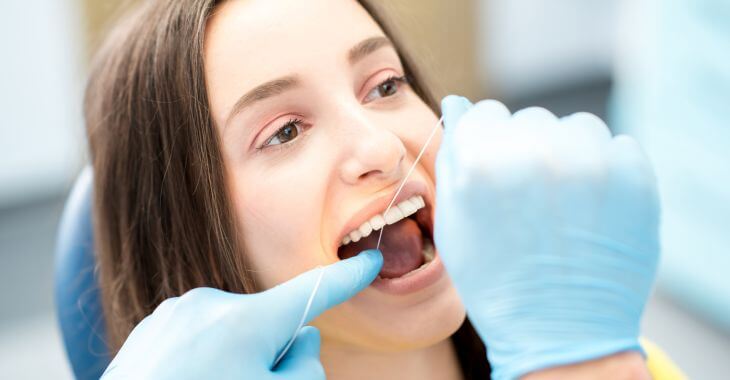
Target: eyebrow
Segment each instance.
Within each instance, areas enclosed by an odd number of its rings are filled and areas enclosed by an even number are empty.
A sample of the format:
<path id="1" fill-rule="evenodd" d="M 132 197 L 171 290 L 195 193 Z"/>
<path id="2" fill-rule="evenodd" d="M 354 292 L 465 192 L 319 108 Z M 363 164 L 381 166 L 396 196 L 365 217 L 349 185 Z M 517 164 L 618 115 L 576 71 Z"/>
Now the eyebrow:
<path id="1" fill-rule="evenodd" d="M 258 86 L 241 96 L 231 109 L 224 125 L 227 125 L 231 119 L 245 108 L 255 103 L 275 96 L 280 95 L 297 87 L 301 84 L 301 80 L 296 76 L 287 76 L 272 80 Z M 353 65 L 379 49 L 385 47 L 394 47 L 393 43 L 386 37 L 382 36 L 374 36 L 366 39 L 360 42 L 350 49 L 347 56 L 349 64 Z"/>
<path id="2" fill-rule="evenodd" d="M 376 36 L 364 40 L 359 43 L 352 48 L 350 50 L 348 54 L 348 60 L 350 64 L 354 64 L 366 57 L 368 55 L 384 47 L 393 47 L 392 42 L 387 37 L 381 36 Z"/>
<path id="3" fill-rule="evenodd" d="M 261 101 L 265 99 L 279 95 L 296 87 L 299 86 L 300 82 L 299 78 L 295 76 L 287 76 L 269 81 L 254 88 L 239 98 L 232 108 L 227 119 L 226 123 L 243 109 L 254 103 Z"/>

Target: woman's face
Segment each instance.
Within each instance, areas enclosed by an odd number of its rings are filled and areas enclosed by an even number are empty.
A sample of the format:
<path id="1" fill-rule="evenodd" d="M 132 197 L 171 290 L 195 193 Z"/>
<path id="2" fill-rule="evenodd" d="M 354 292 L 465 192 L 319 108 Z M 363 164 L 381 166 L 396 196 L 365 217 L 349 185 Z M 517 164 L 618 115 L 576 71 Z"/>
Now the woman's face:
<path id="1" fill-rule="evenodd" d="M 367 248 L 374 248 L 378 233 L 374 232 L 356 243 L 341 244 L 359 233 L 352 231 L 378 224 L 378 216 L 383 214 L 438 118 L 401 78 L 405 72 L 395 50 L 371 16 L 354 0 L 248 0 L 224 2 L 209 20 L 205 44 L 205 72 L 212 115 L 220 135 L 229 184 L 244 243 L 244 248 L 258 288 L 267 289 L 317 266 L 333 263 Z M 326 342 L 383 350 L 399 350 L 428 346 L 449 337 L 461 324 L 466 314 L 438 258 L 428 263 L 423 251 L 428 249 L 433 222 L 434 198 L 434 161 L 440 138 L 440 130 L 404 187 L 401 199 L 415 199 L 410 208 L 422 208 L 405 220 L 395 213 L 384 218 L 396 223 L 386 226 L 381 247 L 384 255 L 383 277 L 352 299 L 320 316 L 314 324 L 319 327 Z M 417 199 L 422 196 L 425 208 Z"/>

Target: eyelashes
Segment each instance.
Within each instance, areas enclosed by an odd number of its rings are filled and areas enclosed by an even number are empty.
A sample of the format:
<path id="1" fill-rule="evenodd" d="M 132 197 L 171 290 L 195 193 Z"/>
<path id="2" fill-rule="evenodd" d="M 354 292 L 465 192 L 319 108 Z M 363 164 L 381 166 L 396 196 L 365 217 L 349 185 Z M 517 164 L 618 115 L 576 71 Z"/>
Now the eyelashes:
<path id="1" fill-rule="evenodd" d="M 291 119 L 276 131 L 273 135 L 268 138 L 264 144 L 264 147 L 269 146 L 276 145 L 285 144 L 297 138 L 301 134 L 303 121 L 301 119 L 295 118 L 296 119 Z"/>
<path id="2" fill-rule="evenodd" d="M 369 103 L 378 99 L 379 98 L 383 98 L 393 96 L 397 94 L 402 86 L 409 83 L 407 76 L 403 75 L 404 76 L 391 76 L 374 87 L 366 96 L 363 100 L 364 103 Z"/>
<path id="3" fill-rule="evenodd" d="M 303 120 L 299 118 L 292 118 L 285 123 L 270 136 L 266 140 L 261 146 L 255 149 L 260 151 L 272 148 L 279 148 L 289 147 L 295 144 L 297 140 L 303 135 L 305 125 Z M 399 76 L 391 75 L 371 89 L 362 102 L 366 104 L 384 98 L 395 96 L 401 91 L 402 86 L 410 84 L 409 76 L 405 75 Z"/>

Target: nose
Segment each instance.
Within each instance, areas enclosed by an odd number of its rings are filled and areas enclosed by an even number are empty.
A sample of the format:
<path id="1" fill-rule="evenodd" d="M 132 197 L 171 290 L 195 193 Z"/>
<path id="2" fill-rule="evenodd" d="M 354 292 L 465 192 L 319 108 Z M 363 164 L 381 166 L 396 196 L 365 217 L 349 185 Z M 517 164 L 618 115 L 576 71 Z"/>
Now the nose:
<path id="1" fill-rule="evenodd" d="M 369 181 L 393 182 L 399 179 L 404 174 L 403 162 L 406 155 L 406 149 L 400 138 L 388 127 L 369 120 L 365 115 L 351 115 L 346 122 L 347 138 L 343 140 L 349 142 L 343 146 L 344 158 L 341 168 L 341 176 L 343 181 L 349 184 L 357 184 Z"/>

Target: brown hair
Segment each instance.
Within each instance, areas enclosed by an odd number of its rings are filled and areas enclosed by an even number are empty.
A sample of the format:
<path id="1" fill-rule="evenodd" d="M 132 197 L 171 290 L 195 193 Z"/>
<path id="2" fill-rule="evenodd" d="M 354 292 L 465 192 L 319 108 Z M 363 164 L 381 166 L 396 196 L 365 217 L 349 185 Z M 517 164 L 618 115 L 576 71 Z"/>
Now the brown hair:
<path id="1" fill-rule="evenodd" d="M 253 292 L 254 288 L 249 275 L 226 186 L 224 165 L 217 133 L 209 111 L 204 73 L 203 46 L 206 23 L 212 11 L 222 0 L 156 0 L 145 2 L 116 27 L 97 54 L 86 91 L 85 116 L 95 176 L 94 187 L 95 238 L 108 340 L 112 353 L 118 349 L 136 324 L 166 298 L 180 295 L 193 288 L 204 286 L 240 293 Z M 489 369 L 483 345 L 467 320 L 453 338 L 462 367 L 467 378 L 488 378 Z M 390 31 L 374 6 L 363 0 L 359 1 L 391 38 L 401 54 L 402 61 L 416 93 L 436 112 L 437 106 L 395 34 Z"/>

